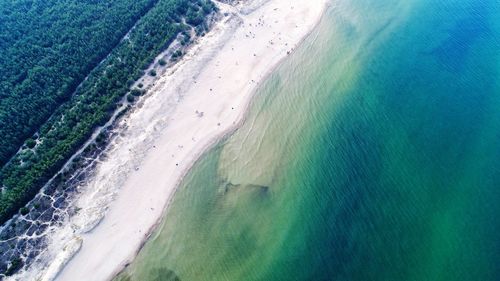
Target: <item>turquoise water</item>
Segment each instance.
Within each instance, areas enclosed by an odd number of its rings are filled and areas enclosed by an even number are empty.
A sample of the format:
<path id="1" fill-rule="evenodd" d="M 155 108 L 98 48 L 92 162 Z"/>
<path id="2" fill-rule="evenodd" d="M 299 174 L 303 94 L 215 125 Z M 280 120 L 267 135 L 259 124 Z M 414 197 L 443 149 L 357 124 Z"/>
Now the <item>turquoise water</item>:
<path id="1" fill-rule="evenodd" d="M 500 59 L 500 2 L 477 0 L 443 1 L 416 0 L 342 0 L 335 1 L 318 27 L 298 50 L 260 88 L 244 126 L 201 158 L 181 185 L 164 221 L 134 261 L 118 279 L 125 280 L 500 280 Z"/>

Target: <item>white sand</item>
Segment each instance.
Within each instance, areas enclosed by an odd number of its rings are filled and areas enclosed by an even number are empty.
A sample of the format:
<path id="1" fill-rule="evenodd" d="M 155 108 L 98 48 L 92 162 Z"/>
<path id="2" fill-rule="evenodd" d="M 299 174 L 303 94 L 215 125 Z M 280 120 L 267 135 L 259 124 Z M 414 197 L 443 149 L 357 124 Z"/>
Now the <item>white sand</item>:
<path id="1" fill-rule="evenodd" d="M 235 128 L 243 118 L 256 86 L 311 30 L 319 20 L 324 10 L 327 0 L 271 0 L 254 10 L 246 8 L 241 13 L 223 4 L 222 9 L 237 12 L 237 16 L 228 16 L 221 22 L 190 51 L 179 65 L 160 78 L 140 108 L 125 121 L 127 128 L 106 159 L 97 168 L 97 175 L 87 188 L 79 203 L 83 215 L 72 220 L 73 238 L 69 244 L 71 249 L 80 250 L 68 261 L 71 256 L 61 251 L 57 262 L 48 267 L 42 280 L 50 280 L 64 266 L 56 280 L 107 280 L 111 278 L 132 260 L 151 231 L 159 221 L 180 180 L 202 152 L 228 132 Z M 102 206 L 107 206 L 107 210 L 101 210 Z"/>

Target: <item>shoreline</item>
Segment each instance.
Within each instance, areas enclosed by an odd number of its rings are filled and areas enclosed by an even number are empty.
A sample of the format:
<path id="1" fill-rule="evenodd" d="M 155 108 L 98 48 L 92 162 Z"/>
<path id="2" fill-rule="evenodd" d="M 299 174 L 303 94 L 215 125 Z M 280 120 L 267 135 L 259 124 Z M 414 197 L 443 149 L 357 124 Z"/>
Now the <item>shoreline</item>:
<path id="1" fill-rule="evenodd" d="M 116 210 L 122 209 L 126 209 L 135 203 L 137 198 L 133 197 L 124 200 L 125 195 L 121 194 L 129 187 L 134 187 L 135 184 L 139 185 L 149 181 L 150 186 L 155 186 L 154 181 L 147 177 L 148 173 L 144 174 L 143 170 L 149 167 L 144 162 L 149 162 L 151 167 L 158 172 L 162 172 L 167 169 L 160 169 L 163 171 L 159 171 L 155 164 L 159 155 L 154 156 L 154 149 L 161 150 L 162 140 L 156 140 L 157 135 L 169 138 L 171 135 L 167 133 L 161 132 L 154 134 L 153 139 L 151 143 L 141 144 L 149 147 L 143 152 L 141 160 L 134 164 L 135 168 L 130 173 L 125 180 L 121 181 L 123 186 L 118 191 L 112 192 L 112 197 L 109 203 L 109 210 L 106 211 L 106 216 L 100 218 L 87 232 L 83 231 L 81 235 L 74 238 L 82 241 L 79 248 L 69 260 L 68 258 L 68 263 L 64 266 L 57 276 L 57 280 L 72 280 L 83 280 L 91 272 L 104 280 L 108 280 L 123 270 L 137 254 L 161 221 L 164 219 L 168 211 L 168 207 L 181 181 L 198 159 L 212 147 L 218 143 L 224 138 L 237 130 L 244 121 L 255 94 L 262 81 L 266 79 L 292 51 L 293 52 L 297 45 L 302 43 L 304 39 L 308 36 L 321 19 L 327 6 L 327 1 L 321 0 L 317 0 L 316 9 L 313 13 L 314 21 L 304 23 L 308 26 L 302 32 L 300 38 L 293 38 L 289 40 L 297 39 L 291 44 L 291 48 L 286 52 L 284 49 L 272 50 L 276 52 L 271 56 L 269 66 L 264 67 L 265 71 L 264 74 L 260 73 L 261 74 L 250 82 L 250 87 L 247 85 L 243 87 L 244 90 L 237 101 L 238 107 L 237 113 L 230 113 L 235 111 L 236 106 L 229 112 L 230 118 L 234 121 L 222 129 L 219 121 L 217 130 L 212 130 L 207 133 L 205 137 L 209 141 L 203 142 L 200 146 L 193 136 L 192 141 L 197 144 L 192 144 L 190 151 L 181 155 L 181 157 L 172 157 L 177 162 L 171 177 L 169 177 L 174 179 L 167 183 L 159 181 L 163 186 L 159 185 L 150 191 L 158 193 L 158 189 L 162 189 L 158 195 L 167 195 L 166 199 L 158 199 L 164 203 L 159 202 L 155 202 L 154 206 L 162 206 L 160 211 L 155 211 L 151 206 L 152 215 L 147 212 L 151 209 L 142 209 L 139 216 L 135 212 L 136 218 L 143 218 L 144 214 L 148 213 L 149 221 L 154 217 L 153 223 L 142 223 L 143 226 L 139 228 L 140 235 L 130 230 L 130 228 L 137 229 L 137 227 L 129 227 L 129 232 L 133 234 L 135 241 L 132 243 L 129 239 L 115 239 L 115 243 L 120 241 L 128 244 L 134 244 L 135 246 L 128 246 L 129 250 L 121 251 L 119 259 L 121 259 L 120 263 L 115 262 L 113 258 L 109 260 L 115 265 L 111 265 L 108 258 L 108 265 L 102 266 L 102 260 L 93 258 L 93 263 L 100 265 L 101 273 L 97 272 L 95 267 L 90 266 L 86 263 L 81 263 L 89 260 L 80 256 L 85 255 L 94 257 L 99 255 L 103 259 L 112 252 L 116 256 L 116 251 L 110 251 L 109 247 L 107 251 L 103 251 L 100 246 L 105 239 L 99 239 L 97 231 L 101 233 L 101 238 L 112 238 L 114 232 L 113 227 L 119 220 L 113 220 L 113 214 L 122 213 Z M 240 14 L 236 15 L 239 18 L 243 17 L 241 24 L 237 26 L 229 39 L 223 41 L 224 34 L 211 34 L 219 31 L 222 33 L 229 31 L 227 29 L 219 30 L 220 26 L 214 28 L 214 30 L 209 32 L 211 37 L 207 39 L 203 39 L 198 45 L 191 55 L 183 60 L 174 70 L 168 70 L 164 77 L 161 77 L 156 85 L 152 89 L 152 94 L 148 94 L 147 100 L 141 102 L 146 109 L 150 105 L 147 105 L 155 102 L 150 100 L 157 99 L 171 84 L 169 80 L 175 79 L 175 77 L 183 74 L 176 73 L 182 71 L 186 64 L 192 63 L 204 64 L 199 71 L 193 78 L 194 84 L 197 84 L 196 78 L 202 76 L 200 84 L 205 84 L 206 88 L 210 87 L 208 82 L 214 82 L 214 77 L 208 81 L 203 81 L 203 75 L 207 73 L 209 66 L 218 65 L 219 62 L 215 63 L 216 59 L 221 56 L 222 50 L 233 43 L 238 43 L 234 37 L 238 31 L 244 31 L 249 28 L 245 26 L 246 22 L 252 20 L 255 13 L 272 13 L 275 8 L 271 7 L 273 4 L 277 5 L 281 4 L 280 8 L 285 8 L 290 5 L 295 6 L 301 5 L 304 10 L 311 13 L 309 7 L 311 4 L 303 0 L 299 4 L 295 3 L 291 4 L 289 1 L 279 0 L 271 0 L 256 9 L 247 15 Z M 175 120 L 177 117 L 189 119 L 188 114 L 183 110 L 189 108 L 193 109 L 197 106 L 204 106 L 192 95 L 203 95 L 191 93 L 189 97 L 176 93 L 166 99 L 173 98 L 178 103 L 171 115 L 167 114 L 171 120 L 162 120 L 167 123 L 163 131 L 176 131 L 179 133 L 186 131 L 181 128 L 175 128 Z M 196 55 L 201 52 L 207 53 L 203 48 L 208 44 L 215 43 L 209 41 L 212 40 L 223 39 L 221 50 L 214 48 L 215 54 L 210 55 L 210 50 L 206 55 L 206 60 L 202 59 L 201 62 Z M 190 113 L 197 116 L 190 117 L 197 119 L 206 119 L 203 111 L 196 110 L 196 114 Z M 186 104 L 183 99 L 189 99 L 195 103 L 180 109 L 179 108 L 183 103 Z M 191 84 L 184 92 L 195 92 L 197 87 Z M 219 76 L 219 83 L 213 83 L 218 87 L 226 81 Z M 217 121 L 226 120 L 219 115 L 216 119 L 211 121 Z M 129 118 L 133 119 L 135 115 L 140 113 L 133 112 Z M 225 18 L 221 24 L 224 25 L 230 20 Z M 178 83 L 179 88 L 186 86 L 184 83 Z M 184 145 L 177 144 L 179 150 L 183 149 Z M 169 154 L 159 154 L 165 156 L 162 158 L 168 158 Z M 249 69 L 259 74 L 260 70 Z M 172 152 L 172 150 L 166 149 L 162 149 L 166 152 Z M 274 32 L 272 28 L 269 28 L 268 33 Z M 227 109 L 229 105 L 222 103 Z M 171 140 L 167 144 L 174 145 Z M 91 238 L 94 242 L 89 246 Z M 183 78 L 184 82 L 191 79 Z M 108 273 L 102 273 L 107 276 L 100 275 L 102 272 L 103 271 Z M 195 132 L 195 137 L 198 137 L 196 129 Z M 202 125 L 199 130 L 205 129 Z M 115 247 L 121 248 L 120 245 L 115 245 Z M 214 47 L 218 47 L 217 41 Z M 144 225 L 150 226 L 144 229 Z M 100 255 L 95 253 L 101 251 Z M 182 93 L 182 88 L 178 90 Z M 107 228 L 105 232 L 101 230 Z M 139 108 L 137 111 L 144 110 Z M 122 218 L 127 215 L 121 215 Z M 174 129 L 169 130 L 172 126 Z M 215 36 L 219 38 L 211 38 Z M 100 244 L 98 240 L 102 240 Z M 82 268 L 84 264 L 86 268 Z M 79 274 L 75 278 L 75 274 Z M 126 225 L 121 225 L 126 228 Z M 275 18 L 279 20 L 282 18 Z M 147 204 L 142 204 L 146 206 Z M 95 260 L 100 260 L 100 262 Z"/>
<path id="2" fill-rule="evenodd" d="M 28 259 L 30 263 L 24 263 L 21 269 L 12 276 L 6 276 L 0 273 L 0 279 L 15 280 L 35 279 L 40 280 L 53 280 L 60 270 L 79 249 L 82 240 L 78 237 L 69 240 L 61 234 L 72 220 L 79 208 L 74 206 L 81 194 L 88 191 L 83 187 L 94 178 L 95 171 L 102 159 L 106 159 L 110 149 L 110 145 L 119 134 L 126 130 L 126 122 L 120 122 L 143 105 L 144 100 L 150 95 L 149 91 L 162 76 L 169 72 L 175 72 L 179 63 L 184 63 L 183 59 L 172 59 L 171 55 L 177 50 L 185 52 L 198 45 L 198 41 L 203 36 L 192 33 L 193 43 L 182 45 L 178 36 L 170 46 L 156 57 L 153 62 L 145 71 L 144 76 L 135 82 L 132 87 L 139 88 L 144 91 L 140 99 L 129 102 L 125 95 L 121 100 L 120 106 L 114 111 L 110 119 L 103 125 L 94 130 L 91 137 L 69 158 L 64 165 L 42 188 L 35 198 L 29 202 L 27 206 L 46 205 L 46 201 L 58 202 L 39 211 L 36 217 L 17 214 L 4 224 L 0 226 L 0 234 L 6 234 L 6 239 L 0 241 L 0 246 L 6 246 L 1 243 L 9 243 L 14 240 L 15 247 L 21 246 L 22 257 Z M 206 22 L 209 27 L 208 32 L 221 17 L 220 13 L 215 13 L 208 16 Z M 64 188 L 60 188 L 61 184 L 56 182 L 56 178 L 65 172 L 71 176 L 64 182 Z M 36 236 L 18 238 L 32 230 L 35 225 Z M 5 229 L 18 223 L 23 226 L 19 229 L 9 232 Z M 51 243 L 53 236 L 62 237 L 64 241 L 60 243 Z M 160 75 L 152 77 L 148 73 L 152 70 L 156 70 Z M 165 66 L 160 64 L 160 59 L 168 61 Z M 103 136 L 104 141 L 97 141 L 98 136 Z M 71 252 L 68 254 L 59 255 L 62 252 Z M 96 224 L 89 229 L 98 226 L 99 219 Z M 52 215 L 51 220 L 46 214 Z"/>
<path id="3" fill-rule="evenodd" d="M 276 70 L 287 57 L 295 52 L 295 47 L 292 51 L 278 61 L 277 64 L 270 68 L 266 73 L 261 80 L 256 83 L 258 84 L 250 94 L 247 103 L 242 111 L 242 117 L 231 127 L 225 131 L 218 137 L 214 139 L 203 148 L 194 154 L 194 161 L 190 162 L 187 168 L 183 170 L 182 174 L 178 179 L 173 190 L 166 203 L 162 214 L 148 232 L 147 238 L 142 241 L 141 245 L 134 255 L 135 256 L 141 251 L 144 245 L 149 239 L 156 229 L 163 221 L 166 217 L 170 203 L 171 203 L 180 185 L 192 168 L 204 155 L 238 130 L 247 119 L 248 114 L 262 81 L 267 80 L 272 73 Z M 296 47 L 303 43 L 316 27 L 324 16 L 324 13 L 327 7 L 326 3 L 321 13 L 321 16 L 311 29 L 303 37 L 296 45 Z M 118 274 L 124 270 L 129 264 L 125 264 L 110 280 L 111 280 L 118 276 Z"/>

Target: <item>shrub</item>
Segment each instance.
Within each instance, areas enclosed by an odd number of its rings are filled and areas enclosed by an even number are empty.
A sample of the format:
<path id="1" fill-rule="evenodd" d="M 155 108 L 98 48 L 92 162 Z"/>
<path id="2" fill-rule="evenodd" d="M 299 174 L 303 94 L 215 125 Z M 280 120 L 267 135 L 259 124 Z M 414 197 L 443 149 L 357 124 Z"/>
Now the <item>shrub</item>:
<path id="1" fill-rule="evenodd" d="M 20 209 L 20 213 L 23 215 L 25 215 L 29 213 L 29 209 L 27 207 L 23 207 Z"/>
<path id="2" fill-rule="evenodd" d="M 144 94 L 144 91 L 138 89 L 134 89 L 132 90 L 131 90 L 130 94 L 137 97 L 138 96 L 140 96 Z"/>
<path id="3" fill-rule="evenodd" d="M 135 100 L 134 96 L 130 94 L 128 95 L 127 96 L 127 100 L 129 103 L 133 103 Z"/>
<path id="4" fill-rule="evenodd" d="M 11 265 L 9 267 L 6 271 L 5 274 L 6 276 L 10 276 L 17 272 L 22 266 L 23 265 L 23 261 L 18 257 L 11 261 Z"/>
<path id="5" fill-rule="evenodd" d="M 172 58 L 173 60 L 177 60 L 179 58 L 183 55 L 182 51 L 178 50 L 176 51 L 172 54 Z"/>
<path id="6" fill-rule="evenodd" d="M 36 145 L 36 141 L 31 138 L 30 138 L 26 140 L 26 146 L 31 149 L 35 147 Z"/>

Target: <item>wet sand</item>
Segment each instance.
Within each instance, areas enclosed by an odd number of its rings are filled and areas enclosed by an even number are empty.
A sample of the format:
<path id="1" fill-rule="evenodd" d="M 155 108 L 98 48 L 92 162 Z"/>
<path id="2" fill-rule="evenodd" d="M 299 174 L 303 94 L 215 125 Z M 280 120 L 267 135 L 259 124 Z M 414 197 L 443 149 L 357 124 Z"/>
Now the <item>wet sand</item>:
<path id="1" fill-rule="evenodd" d="M 199 156 L 219 139 L 236 128 L 243 119 L 254 90 L 266 75 L 299 44 L 318 22 L 323 13 L 327 0 L 271 0 L 253 9 L 249 8 L 239 9 L 221 4 L 221 12 L 226 14 L 225 18 L 221 21 L 186 54 L 182 61 L 158 80 L 141 106 L 124 121 L 127 128 L 105 160 L 97 168 L 96 176 L 78 203 L 82 213 L 70 223 L 75 230 L 66 250 L 60 253 L 56 262 L 47 270 L 43 280 L 50 280 L 57 274 L 56 280 L 109 280 L 131 262 L 146 239 L 164 214 L 169 201 L 182 178 Z"/>

